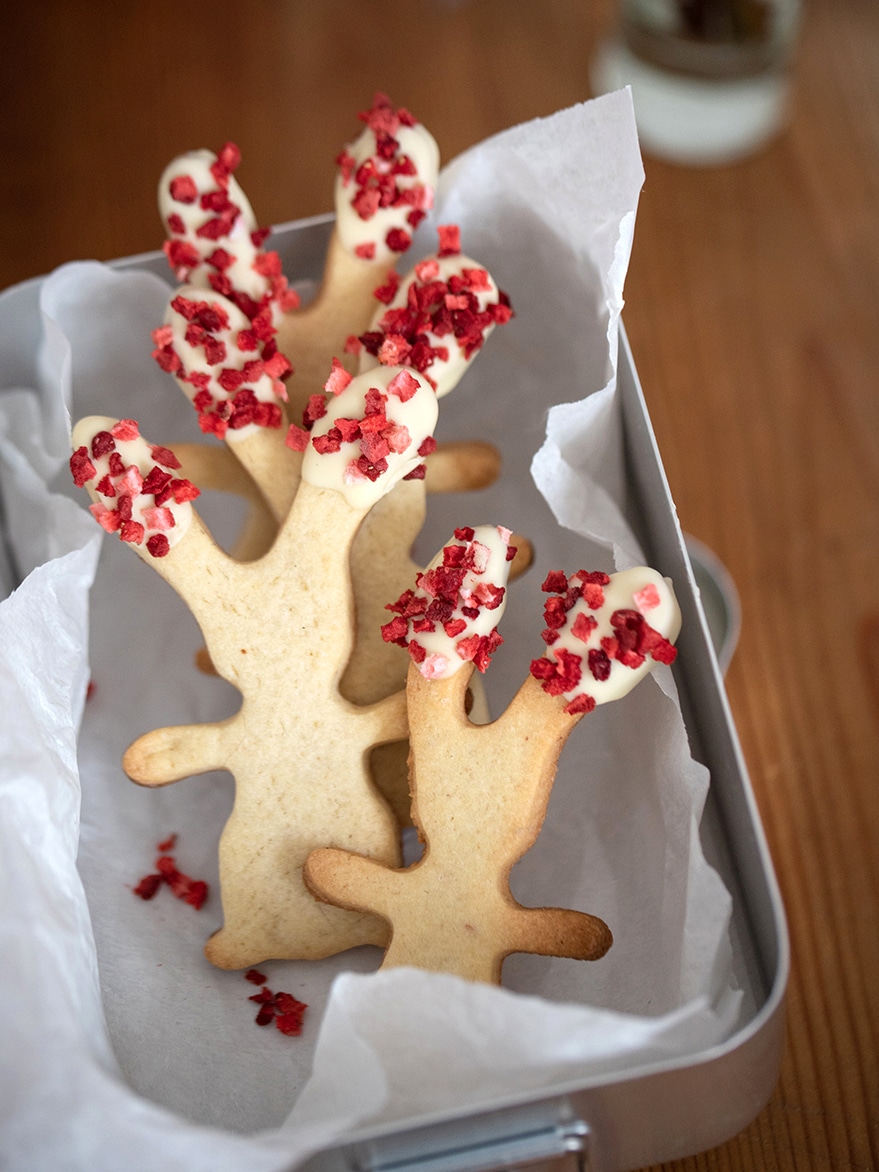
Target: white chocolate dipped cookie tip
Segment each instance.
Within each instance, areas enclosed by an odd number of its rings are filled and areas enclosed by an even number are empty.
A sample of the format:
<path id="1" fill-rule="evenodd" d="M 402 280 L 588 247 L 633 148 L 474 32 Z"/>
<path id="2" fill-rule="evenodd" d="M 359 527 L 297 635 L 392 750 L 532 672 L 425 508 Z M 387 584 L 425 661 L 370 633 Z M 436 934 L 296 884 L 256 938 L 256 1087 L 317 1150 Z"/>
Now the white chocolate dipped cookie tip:
<path id="1" fill-rule="evenodd" d="M 201 431 L 234 441 L 242 439 L 262 428 L 281 428 L 284 416 L 279 403 L 288 399 L 284 379 L 293 371 L 290 361 L 277 349 L 271 312 L 266 308 L 252 320 L 235 304 L 224 296 L 193 286 L 183 286 L 169 300 L 164 325 L 153 331 L 153 356 L 162 369 L 175 376 L 197 412 Z"/>
<path id="2" fill-rule="evenodd" d="M 238 147 L 229 141 L 218 154 L 208 150 L 195 150 L 176 157 L 165 169 L 158 184 L 159 211 L 168 237 L 163 249 L 178 280 L 220 293 L 236 302 L 252 318 L 269 304 L 277 314 L 299 307 L 299 296 L 289 288 L 277 253 L 262 248 L 270 230 L 258 227 L 253 209 L 233 174 L 242 159 Z"/>
<path id="3" fill-rule="evenodd" d="M 405 648 L 423 676 L 428 679 L 445 679 L 453 675 L 467 663 L 472 663 L 481 673 L 486 670 L 492 654 L 503 641 L 496 631 L 506 605 L 506 586 L 516 549 L 510 545 L 511 531 L 501 526 L 484 525 L 456 529 L 453 540 L 441 550 L 416 580 L 415 588 L 407 591 L 386 608 L 396 616 L 381 628 L 384 640 Z"/>
<path id="4" fill-rule="evenodd" d="M 387 283 L 375 291 L 380 304 L 367 332 L 349 340 L 345 348 L 357 355 L 361 371 L 385 363 L 413 366 L 431 382 L 440 398 L 454 388 L 497 324 L 506 324 L 514 316 L 510 302 L 486 268 L 461 252 L 460 232 L 456 225 L 439 226 L 439 250 L 416 264 L 402 280 L 392 272 Z"/>
<path id="5" fill-rule="evenodd" d="M 370 109 L 359 116 L 367 125 L 356 140 L 346 146 L 338 156 L 335 190 L 336 223 L 339 239 L 349 253 L 371 263 L 387 263 L 410 247 L 414 230 L 432 207 L 439 166 L 439 149 L 431 133 L 404 108 L 395 108 L 386 95 L 378 92 Z"/>
<path id="6" fill-rule="evenodd" d="M 637 567 L 611 575 L 601 572 L 578 571 L 569 578 L 560 570 L 548 574 L 542 589 L 551 596 L 544 606 L 546 654 L 531 663 L 531 672 L 549 695 L 562 695 L 568 702 L 564 711 L 576 716 L 593 710 L 595 706 L 622 698 L 659 663 L 672 664 L 677 653 L 673 643 L 680 630 L 681 614 L 670 580 L 648 567 Z"/>
<path id="7" fill-rule="evenodd" d="M 75 485 L 86 488 L 92 500 L 89 510 L 104 530 L 156 558 L 164 557 L 186 533 L 192 521 L 191 501 L 199 497 L 199 489 L 188 480 L 174 475 L 182 465 L 169 448 L 150 443 L 141 436 L 137 422 L 129 419 L 119 421 L 110 417 L 92 416 L 79 421 L 73 429 L 70 467 Z"/>
<path id="8" fill-rule="evenodd" d="M 310 429 L 293 424 L 288 431 L 287 445 L 303 453 L 302 479 L 315 486 L 340 491 L 353 509 L 369 509 L 401 479 L 424 478 L 424 458 L 436 447 L 433 434 L 438 415 L 437 399 L 430 385 L 416 373 L 404 368 L 383 368 L 352 377 L 336 361 L 326 387 L 331 391 L 329 400 L 311 404 Z"/>

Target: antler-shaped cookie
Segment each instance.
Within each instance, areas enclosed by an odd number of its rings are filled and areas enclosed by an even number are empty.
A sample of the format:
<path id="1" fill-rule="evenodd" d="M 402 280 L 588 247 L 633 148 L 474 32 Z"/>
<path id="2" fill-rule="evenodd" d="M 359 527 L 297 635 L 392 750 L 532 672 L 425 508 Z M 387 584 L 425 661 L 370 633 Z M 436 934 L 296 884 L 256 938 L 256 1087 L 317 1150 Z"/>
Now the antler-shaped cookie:
<path id="1" fill-rule="evenodd" d="M 174 477 L 175 457 L 165 449 L 146 444 L 132 422 L 91 417 L 75 427 L 72 466 L 75 482 L 89 488 L 97 521 L 135 547 L 179 593 L 198 620 L 215 668 L 243 694 L 241 710 L 220 723 L 155 730 L 128 749 L 123 766 L 134 780 L 153 787 L 216 768 L 230 769 L 236 780 L 235 807 L 220 842 L 220 875 L 225 926 L 207 942 L 206 956 L 223 969 L 242 967 L 270 958 L 318 958 L 364 943 L 382 943 L 387 930 L 380 920 L 319 906 L 302 884 L 301 867 L 310 848 L 332 842 L 393 864 L 399 859 L 396 821 L 370 782 L 365 759 L 372 745 L 406 736 L 405 704 L 402 693 L 368 706 L 355 706 L 338 694 L 338 682 L 351 651 L 354 622 L 348 552 L 358 527 L 373 504 L 400 479 L 418 469 L 437 417 L 436 396 L 428 384 L 410 370 L 389 368 L 355 378 L 316 425 L 303 460 L 302 482 L 270 552 L 256 562 L 241 564 L 218 548 L 189 503 L 196 490 Z"/>
<path id="2" fill-rule="evenodd" d="M 474 726 L 465 715 L 464 694 L 473 662 L 462 665 L 458 640 L 471 603 L 473 580 L 455 570 L 459 554 L 444 552 L 442 571 L 425 574 L 418 587 L 396 603 L 397 616 L 386 628 L 387 635 L 407 645 L 413 657 L 407 684 L 414 820 L 425 845 L 423 859 L 404 871 L 339 849 L 318 849 L 306 860 L 305 880 L 318 896 L 342 907 L 379 914 L 392 926 L 383 966 L 411 965 L 489 982 L 499 982 L 504 957 L 517 951 L 595 960 L 610 948 L 612 934 L 600 918 L 561 908 L 525 908 L 516 902 L 509 889 L 510 869 L 535 842 L 544 818 L 560 751 L 577 721 L 597 704 L 621 697 L 650 669 L 651 661 L 671 662 L 680 615 L 669 583 L 650 568 L 631 570 L 609 577 L 604 574 L 549 575 L 544 589 L 560 592 L 546 605 L 548 653 L 531 664 L 531 673 L 506 710 L 492 725 Z M 492 565 L 485 597 L 495 589 Z"/>

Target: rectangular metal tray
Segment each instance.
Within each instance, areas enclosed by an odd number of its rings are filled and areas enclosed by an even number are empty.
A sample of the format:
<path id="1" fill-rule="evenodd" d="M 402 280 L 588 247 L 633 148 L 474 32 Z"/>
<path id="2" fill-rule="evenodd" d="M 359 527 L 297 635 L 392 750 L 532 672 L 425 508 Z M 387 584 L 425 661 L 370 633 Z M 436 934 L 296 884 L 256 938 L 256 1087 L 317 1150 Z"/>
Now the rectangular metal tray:
<path id="1" fill-rule="evenodd" d="M 758 1114 L 770 1096 L 778 1076 L 783 1033 L 783 1013 L 789 961 L 784 915 L 758 814 L 723 687 L 722 676 L 625 333 L 621 334 L 618 376 L 628 485 L 628 518 L 652 562 L 673 578 L 684 617 L 676 676 L 693 753 L 711 772 L 711 787 L 701 830 L 705 852 L 732 894 L 734 907 L 731 931 L 735 973 L 752 1009 L 748 1020 L 723 1044 L 675 1061 L 651 1064 L 616 1078 L 600 1075 L 494 1105 L 491 1109 L 411 1121 L 408 1125 L 361 1130 L 342 1146 L 316 1154 L 305 1166 L 311 1172 L 340 1172 L 345 1169 L 445 1172 L 535 1165 L 562 1159 L 597 1172 L 632 1169 L 704 1151 L 737 1134 Z M 325 216 L 276 228 L 269 245 L 280 251 L 287 273 L 319 276 L 333 217 Z M 148 270 L 167 280 L 167 264 L 161 252 L 114 261 L 114 268 Z M 20 287 L 21 297 L 37 299 L 37 281 Z"/>

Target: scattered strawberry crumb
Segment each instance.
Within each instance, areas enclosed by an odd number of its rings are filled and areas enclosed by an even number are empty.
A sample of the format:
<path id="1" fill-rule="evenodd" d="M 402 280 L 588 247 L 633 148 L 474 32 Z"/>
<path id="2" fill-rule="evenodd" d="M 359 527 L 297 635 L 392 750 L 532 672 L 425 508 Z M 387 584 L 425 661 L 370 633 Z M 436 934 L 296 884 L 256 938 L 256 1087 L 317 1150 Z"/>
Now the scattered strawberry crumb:
<path id="1" fill-rule="evenodd" d="M 177 868 L 175 860 L 168 852 L 173 849 L 177 841 L 177 834 L 172 834 L 156 845 L 158 856 L 156 863 L 156 872 L 144 876 L 133 889 L 134 894 L 146 901 L 152 899 L 163 884 L 169 886 L 175 896 L 198 910 L 204 905 L 209 893 L 208 884 L 203 881 L 192 879 Z"/>
<path id="2" fill-rule="evenodd" d="M 259 1005 L 259 1009 L 254 1020 L 258 1026 L 265 1026 L 274 1021 L 276 1028 L 286 1036 L 299 1036 L 302 1032 L 305 1011 L 309 1007 L 290 994 L 282 991 L 273 993 L 265 983 L 265 975 L 254 968 L 244 974 L 245 979 L 255 984 L 263 984 L 260 992 L 250 996 L 249 1000 Z"/>

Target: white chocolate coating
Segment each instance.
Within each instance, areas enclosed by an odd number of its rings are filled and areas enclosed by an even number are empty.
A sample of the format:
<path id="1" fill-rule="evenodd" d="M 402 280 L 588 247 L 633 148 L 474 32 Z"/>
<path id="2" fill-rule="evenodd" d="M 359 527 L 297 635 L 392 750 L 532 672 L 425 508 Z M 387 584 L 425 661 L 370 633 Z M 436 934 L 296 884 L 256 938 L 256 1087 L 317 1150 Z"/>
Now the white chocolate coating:
<path id="1" fill-rule="evenodd" d="M 350 170 L 340 169 L 335 182 L 336 225 L 340 240 L 346 249 L 353 253 L 365 247 L 374 246 L 371 256 L 365 257 L 378 263 L 392 262 L 401 250 L 392 250 L 387 243 L 388 233 L 394 230 L 403 231 L 411 239 L 414 228 L 409 218 L 413 210 L 425 212 L 432 207 L 439 166 L 439 149 L 432 135 L 421 123 L 414 126 L 400 125 L 393 134 L 399 145 L 397 157 L 404 156 L 412 162 L 415 174 L 393 174 L 398 192 L 412 194 L 400 196 L 389 206 L 379 207 L 366 218 L 359 213 L 355 204 L 361 189 L 355 178 L 356 171 L 371 160 L 380 176 L 391 176 L 396 159 L 384 159 L 378 156 L 376 134 L 368 125 L 354 142 L 347 145 L 344 153 L 353 161 Z"/>
<path id="2" fill-rule="evenodd" d="M 670 645 L 678 635 L 681 623 L 680 610 L 670 581 L 649 567 L 636 567 L 611 575 L 608 583 L 600 588 L 603 598 L 599 606 L 591 605 L 588 598 L 581 598 L 566 612 L 564 624 L 558 629 L 558 638 L 548 646 L 544 659 L 557 664 L 564 652 L 579 659 L 581 674 L 578 682 L 561 693 L 570 701 L 582 696 L 592 697 L 596 705 L 620 699 L 635 687 L 656 665 L 657 659 L 648 652 L 642 655 L 634 652 L 629 656 L 615 651 L 619 641 L 611 619 L 619 611 L 636 612 L 651 629 Z M 668 651 L 674 659 L 674 648 L 657 651 L 660 657 Z M 590 666 L 590 651 L 597 659 L 594 668 Z"/>
<path id="3" fill-rule="evenodd" d="M 175 292 L 166 310 L 165 325 L 170 334 L 160 332 L 156 339 L 172 349 L 182 365 L 175 373 L 185 394 L 193 403 L 200 389 L 206 389 L 217 405 L 233 404 L 235 394 L 243 388 L 249 389 L 261 403 L 275 403 L 286 398 L 286 390 L 283 383 L 264 369 L 260 371 L 261 361 L 254 369 L 254 373 L 233 390 L 225 389 L 220 381 L 224 371 L 244 372 L 261 357 L 259 349 L 241 349 L 238 335 L 251 332 L 251 323 L 245 314 L 229 300 L 213 292 L 192 286 L 184 286 Z M 197 304 L 206 303 L 217 310 L 226 323 L 209 331 L 205 340 L 223 347 L 225 355 L 220 362 L 209 362 L 209 353 L 204 341 L 191 340 L 191 322 L 180 312 L 178 299 Z M 222 436 L 234 444 L 259 430 L 259 424 L 248 423 L 241 427 L 229 426 Z M 189 380 L 193 375 L 207 381 L 204 388 Z"/>
<path id="4" fill-rule="evenodd" d="M 271 292 L 271 281 L 253 267 L 260 250 L 252 243 L 251 234 L 258 227 L 254 213 L 248 199 L 233 175 L 228 175 L 226 193 L 238 210 L 228 234 L 207 238 L 197 234 L 215 216 L 215 212 L 202 206 L 201 197 L 221 190 L 210 168 L 217 162 L 217 155 L 208 150 L 195 150 L 177 157 L 167 166 L 160 179 L 158 189 L 159 210 L 170 239 L 183 239 L 198 252 L 200 263 L 177 274 L 195 287 L 211 289 L 209 277 L 215 270 L 205 262 L 220 247 L 233 256 L 233 262 L 225 271 L 234 288 L 259 301 Z M 191 177 L 199 196 L 192 202 L 183 202 L 174 198 L 171 192 L 172 181 L 184 177 Z M 176 215 L 183 221 L 184 233 L 175 232 L 169 223 L 169 218 Z"/>
<path id="5" fill-rule="evenodd" d="M 448 283 L 450 279 L 459 278 L 465 282 L 476 303 L 476 313 L 485 314 L 489 306 L 499 304 L 499 290 L 490 273 L 469 257 L 458 254 L 447 256 L 433 256 L 421 261 L 403 279 L 394 297 L 387 306 L 382 306 L 376 311 L 369 330 L 390 334 L 394 333 L 393 322 L 394 312 L 403 309 L 410 303 L 413 287 L 417 290 L 436 282 Z M 480 349 L 474 349 L 468 356 L 463 339 L 459 340 L 451 329 L 441 335 L 428 328 L 422 331 L 430 347 L 446 353 L 436 355 L 424 372 L 434 385 L 438 397 L 442 397 L 454 388 Z M 365 347 L 360 353 L 359 363 L 362 370 L 373 368 L 381 362 L 381 356 L 372 355 Z M 485 322 L 481 332 L 484 341 L 491 333 L 497 324 L 492 320 Z"/>
<path id="6" fill-rule="evenodd" d="M 424 461 L 418 450 L 432 435 L 439 414 L 436 397 L 430 385 L 415 372 L 399 367 L 386 367 L 354 377 L 341 392 L 328 401 L 326 414 L 315 423 L 303 456 L 302 479 L 316 486 L 341 491 L 353 509 L 369 509 L 397 483 L 416 469 Z M 394 448 L 386 454 L 387 468 L 373 480 L 358 470 L 358 462 L 365 458 L 361 438 L 339 442 L 335 451 L 319 451 L 314 440 L 323 441 L 336 426 L 337 421 L 364 421 L 367 417 L 367 393 L 374 388 L 384 397 L 383 410 L 389 427 L 383 429 Z M 399 376 L 414 382 L 413 393 L 405 400 L 394 393 L 392 384 Z"/>
<path id="7" fill-rule="evenodd" d="M 155 493 L 141 492 L 139 484 L 157 467 L 173 479 L 176 471 L 172 454 L 151 444 L 139 435 L 130 439 L 114 438 L 113 448 L 124 465 L 124 474 L 111 473 L 111 452 L 93 455 L 93 442 L 100 433 L 110 433 L 121 426 L 118 421 L 110 417 L 92 416 L 79 421 L 72 431 L 72 445 L 75 452 L 85 446 L 96 474 L 84 483 L 94 503 L 90 508 L 98 523 L 109 532 L 118 532 L 125 541 L 116 513 L 123 498 L 128 497 L 131 503 L 130 520 L 144 529 L 141 539 L 132 541 L 139 552 L 147 553 L 147 543 L 153 535 L 164 534 L 170 549 L 181 540 L 191 525 L 193 508 L 188 499 L 178 503 L 171 497 L 158 506 Z M 97 486 L 106 479 L 113 485 L 115 495 L 99 491 Z M 163 455 L 172 457 L 172 462 L 167 463 L 162 460 Z M 177 481 L 185 484 L 192 489 L 188 481 Z"/>
<path id="8" fill-rule="evenodd" d="M 472 529 L 456 531 L 455 538 L 444 547 L 417 578 L 415 588 L 389 607 L 399 616 L 383 627 L 384 639 L 407 647 L 420 672 L 428 679 L 450 678 L 468 662 L 473 662 L 483 672 L 491 655 L 501 641 L 496 631 L 506 605 L 506 589 L 510 568 L 510 530 L 499 526 L 483 525 Z"/>

